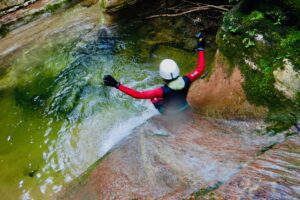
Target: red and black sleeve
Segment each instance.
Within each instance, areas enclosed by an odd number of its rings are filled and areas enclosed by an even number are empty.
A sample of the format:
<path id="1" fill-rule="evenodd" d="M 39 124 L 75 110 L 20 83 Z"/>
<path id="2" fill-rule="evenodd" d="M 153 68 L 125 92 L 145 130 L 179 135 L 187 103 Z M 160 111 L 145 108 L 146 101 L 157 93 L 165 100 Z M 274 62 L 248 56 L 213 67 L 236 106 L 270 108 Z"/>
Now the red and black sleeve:
<path id="1" fill-rule="evenodd" d="M 199 51 L 198 54 L 198 63 L 195 70 L 191 72 L 186 75 L 190 80 L 192 82 L 198 78 L 203 72 L 205 68 L 205 52 L 203 51 Z"/>
<path id="2" fill-rule="evenodd" d="M 163 91 L 161 87 L 159 88 L 154 89 L 145 91 L 137 91 L 133 89 L 127 87 L 121 84 L 120 85 L 118 89 L 124 93 L 134 98 L 139 99 L 144 99 L 161 98 L 163 95 Z"/>

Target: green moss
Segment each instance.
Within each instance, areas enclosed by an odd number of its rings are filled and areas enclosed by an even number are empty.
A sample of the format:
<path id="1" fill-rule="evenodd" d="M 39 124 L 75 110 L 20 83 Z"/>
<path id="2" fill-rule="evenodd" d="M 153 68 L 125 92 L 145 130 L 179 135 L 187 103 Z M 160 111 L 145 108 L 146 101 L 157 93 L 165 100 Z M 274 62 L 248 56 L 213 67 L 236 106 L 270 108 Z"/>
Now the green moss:
<path id="1" fill-rule="evenodd" d="M 217 35 L 217 43 L 221 51 L 227 59 L 231 67 L 238 65 L 245 78 L 245 81 L 243 86 L 248 100 L 255 105 L 264 106 L 269 108 L 269 113 L 266 119 L 272 125 L 268 128 L 277 131 L 286 129 L 293 125 L 300 116 L 300 107 L 296 100 L 289 100 L 274 88 L 275 79 L 273 73 L 274 70 L 283 67 L 283 59 L 288 58 L 293 64 L 296 70 L 300 70 L 300 33 L 297 28 L 289 25 L 284 25 L 278 24 L 276 18 L 272 19 L 268 17 L 270 10 L 265 11 L 266 5 L 261 3 L 256 7 L 254 11 L 250 12 L 244 13 L 239 10 L 229 13 L 224 17 L 223 24 Z M 246 59 L 254 63 L 258 69 L 254 70 L 245 62 Z M 263 35 L 263 41 L 255 40 L 258 34 Z M 278 12 L 278 7 L 274 6 L 274 12 Z M 235 30 L 231 27 L 237 27 Z M 267 6 L 272 7 L 272 5 Z"/>
<path id="2" fill-rule="evenodd" d="M 222 28 L 227 32 L 234 34 L 238 34 L 242 33 L 243 29 L 242 31 L 243 27 L 241 26 L 242 14 L 239 12 L 233 12 L 235 13 L 226 14 L 223 19 L 223 24 Z"/>
<path id="3" fill-rule="evenodd" d="M 275 143 L 271 143 L 271 144 L 264 147 L 257 152 L 256 156 L 259 156 L 263 154 L 274 147 L 277 143 L 278 142 L 273 142 Z"/>
<path id="4" fill-rule="evenodd" d="M 295 69 L 298 70 L 300 70 L 300 31 L 298 30 L 291 30 L 281 41 L 280 45 L 281 49 L 280 48 L 281 56 L 284 56 L 285 58 L 289 58 L 293 64 Z"/>
<path id="5" fill-rule="evenodd" d="M 212 186 L 206 187 L 207 188 L 202 188 L 192 194 L 193 197 L 197 200 L 197 199 L 201 199 L 203 197 L 207 195 L 213 191 L 219 188 L 223 183 L 224 182 L 220 182 L 220 181 L 216 183 Z"/>
<path id="6" fill-rule="evenodd" d="M 245 16 L 243 20 L 243 25 L 249 27 L 253 27 L 257 25 L 259 23 L 264 19 L 264 14 L 262 12 L 258 11 L 254 11 L 252 12 L 248 15 Z"/>
<path id="7" fill-rule="evenodd" d="M 101 8 L 105 9 L 106 7 L 106 0 L 101 0 Z"/>
<path id="8" fill-rule="evenodd" d="M 51 4 L 47 5 L 45 10 L 49 12 L 53 12 L 52 13 L 54 12 L 61 7 L 61 3 L 54 3 L 56 4 Z"/>
<path id="9" fill-rule="evenodd" d="M 79 1 L 77 0 L 60 0 L 62 1 L 58 1 L 52 4 L 47 5 L 45 9 L 46 12 L 50 12 L 52 13 L 56 11 L 65 5 L 72 5 L 76 3 L 77 2 Z M 44 12 L 43 10 L 42 12 Z"/>

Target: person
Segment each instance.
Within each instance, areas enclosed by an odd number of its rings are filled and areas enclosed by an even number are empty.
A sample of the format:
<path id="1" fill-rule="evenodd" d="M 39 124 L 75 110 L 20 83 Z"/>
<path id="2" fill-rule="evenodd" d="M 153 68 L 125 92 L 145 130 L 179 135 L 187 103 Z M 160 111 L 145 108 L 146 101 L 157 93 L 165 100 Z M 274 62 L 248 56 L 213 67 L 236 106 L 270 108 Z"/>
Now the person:
<path id="1" fill-rule="evenodd" d="M 104 85 L 114 87 L 118 89 L 124 93 L 134 98 L 139 99 L 150 99 L 153 104 L 158 111 L 163 114 L 173 114 L 181 112 L 187 109 L 189 106 L 186 99 L 191 83 L 201 76 L 205 68 L 205 48 L 206 42 L 204 37 L 202 33 L 199 33 L 196 35 L 197 39 L 198 63 L 195 70 L 189 73 L 184 76 L 180 76 L 180 71 L 178 66 L 174 60 L 169 59 L 165 59 L 160 63 L 159 72 L 165 83 L 165 85 L 161 87 L 155 89 L 143 91 L 137 91 L 133 89 L 127 87 L 122 84 L 116 80 L 110 75 L 105 75 L 103 79 Z"/>

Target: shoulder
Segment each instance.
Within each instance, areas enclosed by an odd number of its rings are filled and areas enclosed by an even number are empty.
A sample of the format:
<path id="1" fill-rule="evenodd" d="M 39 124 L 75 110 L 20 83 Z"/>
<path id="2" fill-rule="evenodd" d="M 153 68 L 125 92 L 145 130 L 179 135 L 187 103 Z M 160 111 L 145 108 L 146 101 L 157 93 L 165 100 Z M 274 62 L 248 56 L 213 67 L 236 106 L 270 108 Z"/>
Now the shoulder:
<path id="1" fill-rule="evenodd" d="M 185 76 L 182 77 L 186 85 L 188 85 L 192 82 L 191 81 L 189 77 L 185 75 Z"/>
<path id="2" fill-rule="evenodd" d="M 161 89 L 163 92 L 165 94 L 171 91 L 171 90 L 165 83 L 165 85 L 161 87 Z"/>

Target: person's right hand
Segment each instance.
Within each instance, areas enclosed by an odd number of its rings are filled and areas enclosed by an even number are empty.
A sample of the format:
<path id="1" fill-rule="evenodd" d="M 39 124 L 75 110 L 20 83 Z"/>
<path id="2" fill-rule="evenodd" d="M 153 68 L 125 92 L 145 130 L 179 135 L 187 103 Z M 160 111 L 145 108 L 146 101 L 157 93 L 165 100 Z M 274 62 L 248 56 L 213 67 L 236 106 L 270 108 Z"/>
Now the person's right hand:
<path id="1" fill-rule="evenodd" d="M 196 35 L 197 41 L 197 49 L 198 51 L 202 51 L 204 50 L 206 45 L 206 41 L 204 35 L 200 32 Z"/>
<path id="2" fill-rule="evenodd" d="M 114 79 L 111 75 L 105 75 L 103 79 L 104 84 L 107 86 L 118 88 L 120 85 L 120 83 Z"/>

